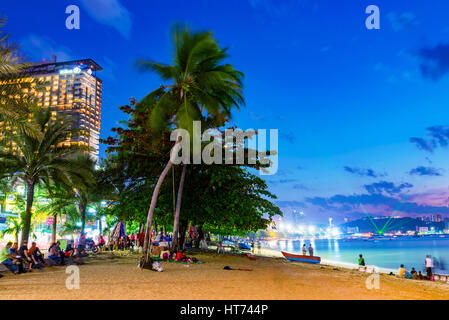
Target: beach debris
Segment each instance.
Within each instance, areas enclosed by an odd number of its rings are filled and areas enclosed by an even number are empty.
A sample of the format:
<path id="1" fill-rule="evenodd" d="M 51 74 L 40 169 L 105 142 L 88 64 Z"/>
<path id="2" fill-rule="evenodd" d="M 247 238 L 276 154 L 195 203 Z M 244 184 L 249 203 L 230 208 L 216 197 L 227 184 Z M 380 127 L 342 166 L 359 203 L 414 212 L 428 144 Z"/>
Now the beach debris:
<path id="1" fill-rule="evenodd" d="M 162 266 L 158 261 L 154 261 L 152 265 L 152 270 L 159 272 L 162 272 L 163 271 L 163 267 Z"/>
<path id="2" fill-rule="evenodd" d="M 248 254 L 248 253 L 244 255 L 250 260 L 256 260 L 256 256 L 252 254 Z"/>
<path id="3" fill-rule="evenodd" d="M 229 266 L 226 266 L 222 269 L 226 270 L 230 270 L 243 271 L 253 271 L 252 269 L 240 268 L 234 269 Z"/>

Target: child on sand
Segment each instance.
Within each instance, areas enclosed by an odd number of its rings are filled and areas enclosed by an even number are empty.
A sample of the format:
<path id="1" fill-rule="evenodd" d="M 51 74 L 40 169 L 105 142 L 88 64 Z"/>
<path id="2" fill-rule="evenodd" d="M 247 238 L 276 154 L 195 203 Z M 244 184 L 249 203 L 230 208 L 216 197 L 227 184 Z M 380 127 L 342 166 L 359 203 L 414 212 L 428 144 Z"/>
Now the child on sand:
<path id="1" fill-rule="evenodd" d="M 399 275 L 401 278 L 405 278 L 406 271 L 403 264 L 402 263 L 399 269 Z"/>

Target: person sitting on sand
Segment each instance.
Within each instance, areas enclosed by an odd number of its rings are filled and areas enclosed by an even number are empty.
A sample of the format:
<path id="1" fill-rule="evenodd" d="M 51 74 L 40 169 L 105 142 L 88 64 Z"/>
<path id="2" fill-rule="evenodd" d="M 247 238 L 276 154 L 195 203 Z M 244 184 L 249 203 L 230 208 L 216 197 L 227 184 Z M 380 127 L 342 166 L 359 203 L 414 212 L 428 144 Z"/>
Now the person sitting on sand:
<path id="1" fill-rule="evenodd" d="M 67 245 L 64 253 L 65 257 L 72 258 L 75 252 L 74 243 L 74 242 L 72 239 Z"/>
<path id="2" fill-rule="evenodd" d="M 33 268 L 38 268 L 38 269 L 42 268 L 45 264 L 45 262 L 43 254 L 41 253 L 39 248 L 37 247 L 36 242 L 32 242 L 31 246 L 28 250 L 28 252 L 30 255 L 33 261 Z"/>
<path id="3" fill-rule="evenodd" d="M 26 272 L 24 268 L 24 259 L 20 254 L 18 250 L 18 243 L 16 242 L 15 241 L 11 247 L 10 246 L 9 252 L 15 257 L 18 262 L 17 261 L 17 265 L 19 269 L 19 273 L 24 273 Z"/>
<path id="4" fill-rule="evenodd" d="M 306 255 L 307 251 L 306 248 L 306 244 L 303 244 L 302 251 L 303 255 Z"/>
<path id="5" fill-rule="evenodd" d="M 33 261 L 30 254 L 29 255 L 27 244 L 25 243 L 20 247 L 19 251 L 19 255 L 22 257 L 22 261 L 27 265 L 28 269 L 28 271 L 32 272 L 33 262 Z"/>
<path id="6" fill-rule="evenodd" d="M 64 257 L 65 259 L 65 255 L 64 253 L 60 247 L 60 241 L 57 241 L 56 243 L 55 250 L 60 258 L 61 259 L 61 263 L 62 265 L 65 264 Z"/>
<path id="7" fill-rule="evenodd" d="M 407 269 L 405 269 L 403 264 L 401 264 L 399 270 L 399 277 L 404 278 L 405 278 L 406 270 Z"/>
<path id="8" fill-rule="evenodd" d="M 365 261 L 362 254 L 359 255 L 358 264 L 360 266 L 365 266 Z"/>
<path id="9" fill-rule="evenodd" d="M 19 274 L 18 261 L 14 255 L 10 253 L 10 247 L 11 249 L 13 243 L 12 242 L 8 242 L 4 248 L 0 251 L 0 263 L 1 263 L 6 266 L 9 270 L 15 274 Z"/>
<path id="10" fill-rule="evenodd" d="M 418 276 L 419 279 L 422 280 L 424 279 L 424 277 L 421 272 L 422 271 L 419 271 Z"/>
<path id="11" fill-rule="evenodd" d="M 313 256 L 314 252 L 314 250 L 312 246 L 312 244 L 310 244 L 308 249 L 310 256 Z"/>
<path id="12" fill-rule="evenodd" d="M 418 279 L 418 275 L 414 267 L 413 266 L 410 272 L 413 278 L 414 279 Z"/>
<path id="13" fill-rule="evenodd" d="M 48 258 L 52 260 L 57 264 L 61 264 L 61 260 L 62 261 L 59 255 L 59 252 L 56 247 L 57 244 L 55 242 L 53 243 L 52 243 L 48 251 Z"/>

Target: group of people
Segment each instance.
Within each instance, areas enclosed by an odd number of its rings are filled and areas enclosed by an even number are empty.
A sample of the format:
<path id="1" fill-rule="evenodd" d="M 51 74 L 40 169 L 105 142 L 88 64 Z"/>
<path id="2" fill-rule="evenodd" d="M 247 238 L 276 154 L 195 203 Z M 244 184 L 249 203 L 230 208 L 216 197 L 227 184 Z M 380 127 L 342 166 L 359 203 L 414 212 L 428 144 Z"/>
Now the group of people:
<path id="1" fill-rule="evenodd" d="M 310 245 L 309 243 L 309 246 L 308 251 L 310 256 L 313 256 L 314 252 L 314 250 L 311 243 Z M 307 253 L 306 244 L 303 244 L 302 251 L 303 255 L 307 255 Z"/>
<path id="2" fill-rule="evenodd" d="M 425 259 L 425 263 L 426 275 L 422 275 L 421 271 L 416 271 L 414 267 L 413 266 L 410 272 L 406 270 L 403 264 L 400 265 L 399 272 L 399 276 L 403 278 L 425 280 L 423 279 L 429 280 L 433 280 L 433 260 L 431 256 L 427 255 Z"/>
<path id="3" fill-rule="evenodd" d="M 425 263 L 426 275 L 422 275 L 421 271 L 415 271 L 417 270 L 413 267 L 412 267 L 410 272 L 408 272 L 403 264 L 401 264 L 399 269 L 398 272 L 398 276 L 402 278 L 422 280 L 432 280 L 433 278 L 433 271 L 432 271 L 434 266 L 432 257 L 428 254 L 425 259 Z M 359 267 L 363 267 L 367 264 L 365 264 L 365 260 L 362 254 L 359 255 L 358 263 Z M 394 273 L 390 273 L 391 276 Z"/>
<path id="4" fill-rule="evenodd" d="M 8 242 L 4 248 L 0 252 L 0 262 L 15 274 L 30 272 L 34 269 L 39 269 L 43 267 L 45 263 L 44 257 L 34 241 L 29 249 L 26 243 L 19 248 L 19 247 L 17 242 Z"/>
<path id="5" fill-rule="evenodd" d="M 74 241 L 72 239 L 66 246 L 65 250 L 61 250 L 59 241 L 52 243 L 48 251 L 48 259 L 45 259 L 43 254 L 36 244 L 36 242 L 32 242 L 29 248 L 26 243 L 19 247 L 18 242 L 8 242 L 4 248 L 0 250 L 0 262 L 13 273 L 16 274 L 30 272 L 37 269 L 41 269 L 45 266 L 50 265 L 63 265 L 69 262 L 78 264 L 82 264 L 82 257 L 87 256 L 85 247 L 82 241 L 75 247 Z"/>

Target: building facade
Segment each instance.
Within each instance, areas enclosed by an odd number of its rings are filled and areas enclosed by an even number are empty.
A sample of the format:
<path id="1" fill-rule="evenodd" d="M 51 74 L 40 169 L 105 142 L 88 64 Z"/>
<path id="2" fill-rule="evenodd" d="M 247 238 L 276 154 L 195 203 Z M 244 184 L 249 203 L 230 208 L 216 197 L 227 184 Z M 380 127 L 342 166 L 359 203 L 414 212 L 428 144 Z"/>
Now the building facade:
<path id="1" fill-rule="evenodd" d="M 102 82 L 97 76 L 97 72 L 103 70 L 96 62 L 91 59 L 87 59 L 63 62 L 56 62 L 55 56 L 51 61 L 47 62 L 34 63 L 23 72 L 23 80 L 34 80 L 30 94 L 36 97 L 38 106 L 52 109 L 51 110 L 54 121 L 57 113 L 69 115 L 73 121 L 72 126 L 77 129 L 80 129 L 81 135 L 65 142 L 64 146 L 78 145 L 91 147 L 90 155 L 96 160 L 98 160 L 99 152 L 99 138 L 101 126 Z"/>

